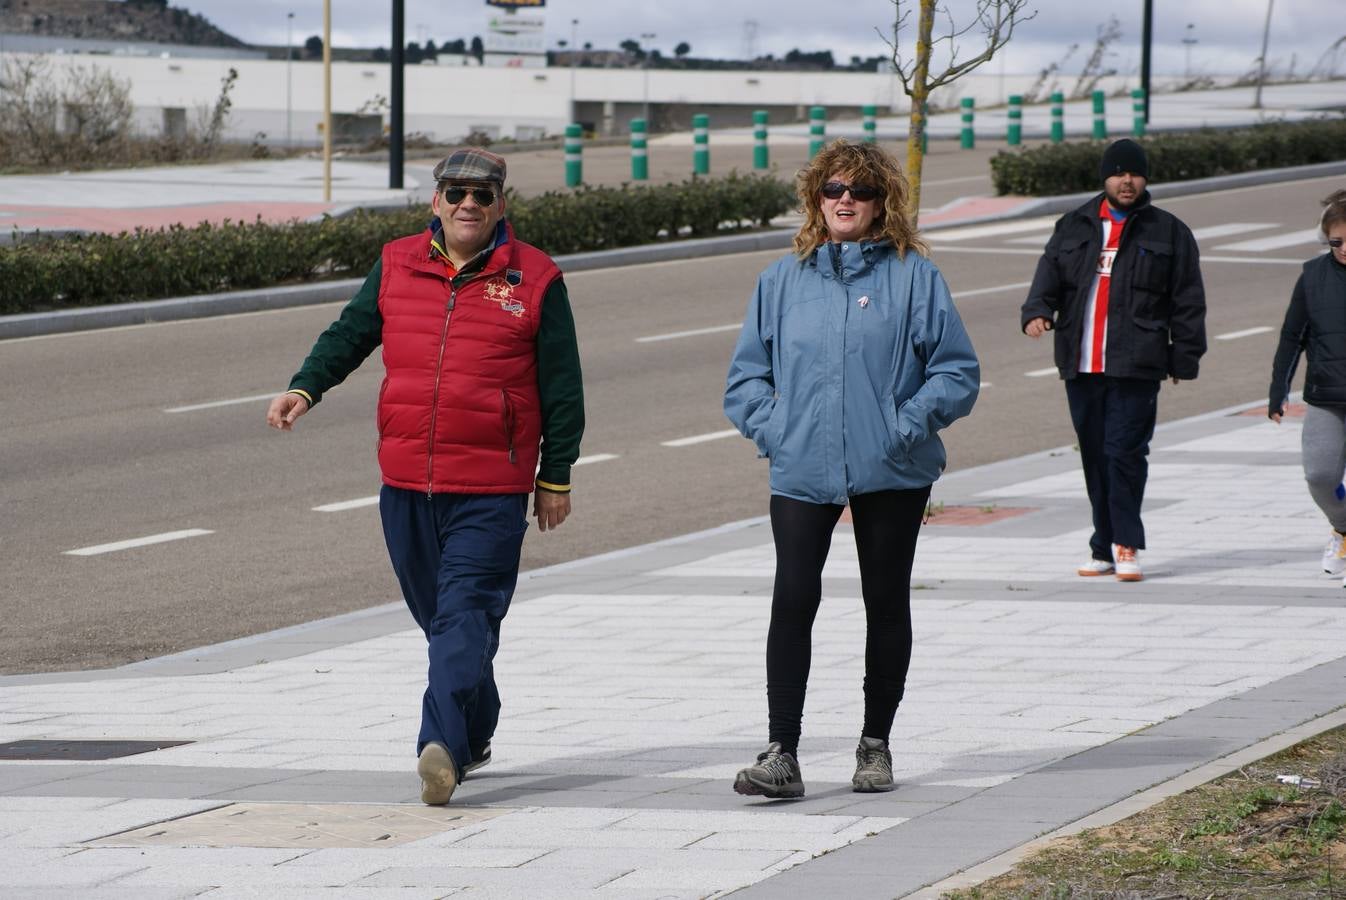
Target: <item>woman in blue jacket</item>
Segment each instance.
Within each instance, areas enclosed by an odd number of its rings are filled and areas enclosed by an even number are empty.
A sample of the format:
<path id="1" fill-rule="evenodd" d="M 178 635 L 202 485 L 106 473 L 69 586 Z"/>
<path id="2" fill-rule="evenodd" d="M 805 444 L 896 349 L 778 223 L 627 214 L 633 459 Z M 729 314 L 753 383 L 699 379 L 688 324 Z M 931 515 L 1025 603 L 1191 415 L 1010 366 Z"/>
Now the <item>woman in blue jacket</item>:
<path id="1" fill-rule="evenodd" d="M 796 757 L 811 654 L 811 627 L 821 600 L 821 576 L 834 528 L 847 504 L 851 507 L 867 621 L 864 715 L 853 786 L 860 793 L 893 789 L 888 737 L 904 688 L 911 652 L 910 575 L 918 533 L 931 488 L 945 466 L 945 450 L 936 432 L 970 412 L 979 390 L 979 364 L 947 287 L 908 215 L 909 185 L 895 159 L 875 145 L 837 141 L 822 150 L 799 176 L 798 191 L 806 219 L 794 239 L 794 254 L 772 264 L 759 277 L 728 372 L 725 414 L 770 462 L 770 512 L 777 562 L 766 656 L 770 745 L 734 781 L 737 793 L 775 798 L 802 797 L 805 790 Z"/>

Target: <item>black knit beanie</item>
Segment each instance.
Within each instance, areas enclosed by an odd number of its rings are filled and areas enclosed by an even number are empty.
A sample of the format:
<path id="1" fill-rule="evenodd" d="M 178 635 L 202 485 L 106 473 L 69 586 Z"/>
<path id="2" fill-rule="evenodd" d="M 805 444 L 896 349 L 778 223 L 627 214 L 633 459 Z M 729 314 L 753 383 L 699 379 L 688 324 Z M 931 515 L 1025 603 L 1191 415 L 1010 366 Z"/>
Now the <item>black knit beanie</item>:
<path id="1" fill-rule="evenodd" d="M 1104 152 L 1100 168 L 1100 179 L 1105 181 L 1108 177 L 1125 172 L 1148 179 L 1149 173 L 1148 162 L 1143 148 L 1132 139 L 1121 139 L 1111 144 Z"/>

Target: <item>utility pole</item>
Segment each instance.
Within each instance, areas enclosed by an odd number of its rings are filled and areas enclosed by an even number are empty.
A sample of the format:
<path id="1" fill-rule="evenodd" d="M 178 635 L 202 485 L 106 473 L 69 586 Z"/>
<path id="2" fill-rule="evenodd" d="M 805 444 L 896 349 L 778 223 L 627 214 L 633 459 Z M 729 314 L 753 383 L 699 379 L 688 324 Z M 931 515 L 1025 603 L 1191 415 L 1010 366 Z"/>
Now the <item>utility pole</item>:
<path id="1" fill-rule="evenodd" d="M 295 12 L 291 11 L 287 13 L 286 63 L 286 147 L 293 147 L 292 128 L 292 63 L 293 53 L 292 26 Z"/>
<path id="2" fill-rule="evenodd" d="M 333 137 L 332 132 L 331 50 L 331 0 L 324 0 L 323 37 L 323 70 L 324 92 L 323 115 L 323 196 L 324 202 L 330 203 L 332 194 L 331 174 Z"/>
<path id="3" fill-rule="evenodd" d="M 1153 0 L 1144 0 L 1142 35 L 1141 79 L 1141 88 L 1144 93 L 1144 120 L 1147 125 L 1150 120 L 1151 82 L 1151 54 L 1153 23 Z"/>
<path id="4" fill-rule="evenodd" d="M 643 114 L 649 132 L 656 131 L 650 118 L 649 105 L 649 65 L 652 48 L 644 50 L 643 66 L 644 70 L 643 83 L 644 87 Z M 642 41 L 653 41 L 657 35 L 653 33 L 642 33 L 640 37 Z"/>
<path id="5" fill-rule="evenodd" d="M 575 78 L 576 59 L 579 51 L 577 40 L 577 28 L 580 20 L 574 17 L 571 21 L 572 30 L 571 32 L 570 53 L 570 108 L 568 122 L 573 122 L 577 121 Z"/>
<path id="6" fill-rule="evenodd" d="M 1259 66 L 1253 108 L 1262 109 L 1262 89 L 1265 78 L 1270 26 L 1272 17 L 1273 0 L 1268 0 L 1267 11 L 1264 27 L 1261 55 L 1259 59 Z"/>
<path id="7" fill-rule="evenodd" d="M 389 154 L 389 189 L 403 189 L 404 117 L 404 67 L 405 33 L 405 0 L 392 0 L 392 27 L 390 61 L 391 66 L 390 81 Z"/>

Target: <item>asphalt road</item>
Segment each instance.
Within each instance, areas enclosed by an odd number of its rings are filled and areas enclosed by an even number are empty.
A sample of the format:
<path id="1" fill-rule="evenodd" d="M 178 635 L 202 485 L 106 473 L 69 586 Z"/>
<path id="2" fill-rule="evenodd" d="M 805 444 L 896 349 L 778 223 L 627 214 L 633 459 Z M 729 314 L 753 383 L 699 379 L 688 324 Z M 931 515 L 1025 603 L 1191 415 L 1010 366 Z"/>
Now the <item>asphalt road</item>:
<path id="1" fill-rule="evenodd" d="M 318 333 L 340 310 L 329 306 L 0 342 L 0 672 L 46 671 L 115 665 L 400 599 L 383 551 L 376 506 L 317 512 L 315 507 L 374 496 L 378 489 L 373 409 L 381 368 L 374 358 L 286 435 L 264 427 L 265 398 L 283 387 Z M 580 335 L 589 423 L 582 454 L 611 456 L 576 468 L 573 518 L 558 531 L 526 538 L 524 567 L 534 568 L 765 514 L 767 469 L 748 442 L 735 436 L 677 443 L 729 430 L 720 404 L 727 359 L 755 276 L 775 255 L 761 253 L 579 273 L 568 278 Z M 1172 200 L 1162 203 L 1198 230 L 1219 229 L 1201 240 L 1212 342 L 1199 381 L 1162 389 L 1161 420 L 1174 419 L 1265 397 L 1276 333 L 1300 262 L 1322 250 L 1311 242 L 1274 246 L 1276 237 L 1312 229 L 1320 200 L 1340 179 L 1319 179 Z M 974 414 L 946 432 L 951 471 L 1073 442 L 1062 389 L 1055 377 L 1027 375 L 1051 366 L 1051 346 L 1018 333 L 1018 308 L 1050 224 L 1007 223 L 990 233 L 956 231 L 936 239 L 934 257 L 949 281 L 982 361 L 985 386 Z M 209 533 L 134 548 L 70 555 L 70 551 L 195 528 Z"/>

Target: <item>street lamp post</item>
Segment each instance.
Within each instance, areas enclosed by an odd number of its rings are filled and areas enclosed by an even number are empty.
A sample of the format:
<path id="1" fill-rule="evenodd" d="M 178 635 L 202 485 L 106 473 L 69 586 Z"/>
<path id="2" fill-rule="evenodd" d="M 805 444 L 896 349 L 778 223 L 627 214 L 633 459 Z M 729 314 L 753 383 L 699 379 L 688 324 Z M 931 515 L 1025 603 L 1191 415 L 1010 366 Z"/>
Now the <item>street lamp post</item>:
<path id="1" fill-rule="evenodd" d="M 1184 78 L 1190 81 L 1191 75 L 1191 68 L 1190 63 L 1192 46 L 1198 42 L 1193 35 L 1195 26 L 1192 22 L 1186 25 L 1186 36 L 1182 39 L 1185 49 L 1185 59 Z"/>
<path id="2" fill-rule="evenodd" d="M 652 48 L 645 50 L 643 62 L 644 75 L 643 80 L 643 116 L 650 132 L 654 131 L 654 124 L 650 118 L 649 103 L 649 64 Z M 653 33 L 640 33 L 641 41 L 652 41 L 658 36 Z"/>
<path id="3" fill-rule="evenodd" d="M 580 21 L 574 17 L 571 21 L 572 29 L 571 33 L 570 52 L 570 104 L 569 121 L 574 123 L 577 119 L 575 80 L 576 59 L 578 51 L 577 36 L 577 27 Z"/>
<path id="4" fill-rule="evenodd" d="M 294 12 L 287 12 L 286 67 L 286 143 L 287 147 L 293 146 L 292 133 L 292 80 L 291 76 L 293 51 L 292 28 Z"/>

